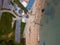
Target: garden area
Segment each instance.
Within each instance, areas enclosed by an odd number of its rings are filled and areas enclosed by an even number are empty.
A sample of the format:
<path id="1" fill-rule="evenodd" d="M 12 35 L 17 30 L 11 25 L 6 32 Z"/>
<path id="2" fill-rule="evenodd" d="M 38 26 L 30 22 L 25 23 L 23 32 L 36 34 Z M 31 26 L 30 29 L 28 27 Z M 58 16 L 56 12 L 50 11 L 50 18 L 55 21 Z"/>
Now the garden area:
<path id="1" fill-rule="evenodd" d="M 12 16 L 13 17 L 11 13 L 7 12 L 5 12 L 3 13 L 2 14 L 0 21 L 0 45 L 21 45 L 19 44 L 23 45 L 23 44 L 25 40 L 23 37 L 24 27 L 25 27 L 25 23 L 22 23 L 21 21 L 21 35 L 20 33 L 21 39 L 21 43 L 16 43 L 15 40 L 15 32 L 16 24 L 16 20 L 14 23 L 13 29 L 11 24 L 12 20 Z"/>

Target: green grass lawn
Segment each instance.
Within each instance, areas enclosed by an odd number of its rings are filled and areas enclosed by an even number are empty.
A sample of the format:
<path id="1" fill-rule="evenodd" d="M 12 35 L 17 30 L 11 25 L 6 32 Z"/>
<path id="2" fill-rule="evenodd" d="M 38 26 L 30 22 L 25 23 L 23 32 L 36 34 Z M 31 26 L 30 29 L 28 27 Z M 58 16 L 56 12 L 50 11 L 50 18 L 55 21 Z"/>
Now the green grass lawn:
<path id="1" fill-rule="evenodd" d="M 25 28 L 25 23 L 22 23 L 21 21 L 21 43 L 20 44 L 16 43 L 14 39 L 15 39 L 15 31 L 16 23 L 15 21 L 14 26 L 15 27 L 11 28 L 12 16 L 13 18 L 12 14 L 8 13 L 9 12 L 4 12 L 2 15 L 1 19 L 0 20 L 0 45 L 7 45 L 8 42 L 9 44 L 10 39 L 14 44 L 15 45 L 23 45 L 24 41 L 22 40 L 24 40 L 23 36 L 24 26 Z M 13 33 L 12 35 L 9 39 L 8 36 L 10 32 L 14 32 Z M 2 39 L 2 37 L 3 37 L 3 38 Z"/>
<path id="2" fill-rule="evenodd" d="M 0 20 L 0 45 L 2 45 L 1 40 L 4 40 L 2 41 L 3 43 L 8 41 L 9 40 L 13 38 L 14 34 L 12 35 L 9 39 L 8 37 L 9 33 L 13 32 L 14 33 L 14 30 L 11 28 L 12 16 L 13 18 L 12 14 L 5 12 L 1 14 L 3 15 L 2 16 Z M 4 43 L 3 45 L 5 45 Z"/>
<path id="3" fill-rule="evenodd" d="M 26 23 L 21 22 L 21 39 L 23 36 L 23 34 Z"/>

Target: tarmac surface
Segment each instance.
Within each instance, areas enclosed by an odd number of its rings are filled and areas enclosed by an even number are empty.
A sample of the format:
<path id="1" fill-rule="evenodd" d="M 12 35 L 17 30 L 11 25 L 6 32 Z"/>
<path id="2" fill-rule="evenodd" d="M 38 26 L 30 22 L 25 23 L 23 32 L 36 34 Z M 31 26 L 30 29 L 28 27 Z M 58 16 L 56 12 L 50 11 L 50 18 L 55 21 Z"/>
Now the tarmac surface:
<path id="1" fill-rule="evenodd" d="M 41 24 L 44 26 L 41 26 L 40 33 L 40 43 L 41 41 L 40 45 L 60 45 L 60 35 L 59 37 L 60 33 L 60 0 L 47 0 L 46 12 L 43 16 L 41 22 Z"/>

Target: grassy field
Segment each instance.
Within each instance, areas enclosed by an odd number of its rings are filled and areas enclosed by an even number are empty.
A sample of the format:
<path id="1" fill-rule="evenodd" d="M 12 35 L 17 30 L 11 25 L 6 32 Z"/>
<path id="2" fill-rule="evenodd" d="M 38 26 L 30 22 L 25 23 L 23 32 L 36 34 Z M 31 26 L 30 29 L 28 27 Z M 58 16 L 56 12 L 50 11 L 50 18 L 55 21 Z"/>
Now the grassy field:
<path id="1" fill-rule="evenodd" d="M 11 14 L 7 12 L 3 13 L 1 18 L 0 21 L 0 45 L 7 45 L 11 44 L 15 45 L 19 45 L 19 44 L 15 42 L 15 34 L 14 36 L 15 32 L 16 22 L 14 23 L 14 27 L 13 28 L 11 27 L 12 17 L 13 17 L 12 14 Z M 25 28 L 25 23 L 22 23 L 21 21 L 21 41 L 20 45 L 23 45 L 24 41 L 22 40 L 24 40 L 23 36 L 24 26 Z M 10 35 L 12 36 L 9 36 Z"/>

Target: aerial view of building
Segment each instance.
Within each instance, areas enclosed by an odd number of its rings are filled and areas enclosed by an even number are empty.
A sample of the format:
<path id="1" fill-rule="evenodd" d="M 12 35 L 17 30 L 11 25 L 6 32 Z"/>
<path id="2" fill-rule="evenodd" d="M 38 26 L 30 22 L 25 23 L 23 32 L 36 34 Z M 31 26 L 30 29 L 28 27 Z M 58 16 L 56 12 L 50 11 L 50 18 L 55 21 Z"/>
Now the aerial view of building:
<path id="1" fill-rule="evenodd" d="M 60 0 L 0 0 L 0 45 L 60 45 Z"/>

